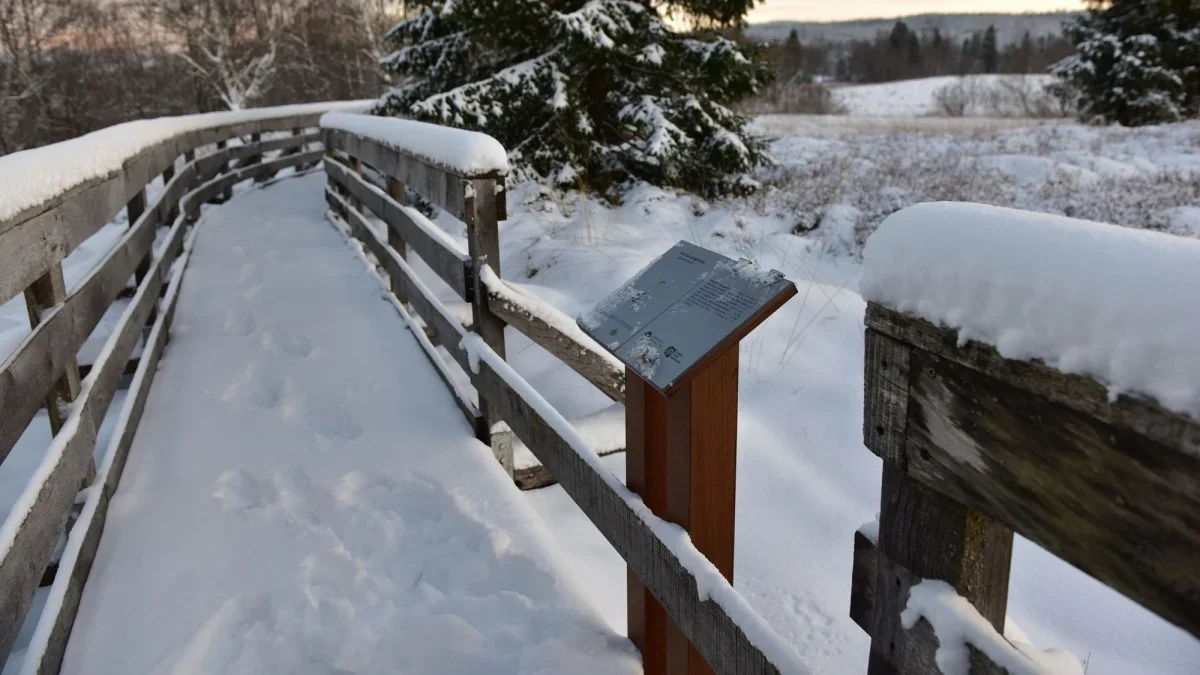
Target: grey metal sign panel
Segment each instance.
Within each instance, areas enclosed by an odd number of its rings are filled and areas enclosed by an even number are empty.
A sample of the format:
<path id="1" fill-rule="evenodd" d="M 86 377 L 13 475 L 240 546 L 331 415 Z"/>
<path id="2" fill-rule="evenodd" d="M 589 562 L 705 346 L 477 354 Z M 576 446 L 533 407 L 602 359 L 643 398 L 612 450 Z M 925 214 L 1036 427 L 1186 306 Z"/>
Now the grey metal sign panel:
<path id="1" fill-rule="evenodd" d="M 578 326 L 660 391 L 666 391 L 700 361 L 792 284 L 778 271 L 757 269 L 747 260 L 733 260 L 707 249 L 681 241 L 613 293 L 577 319 Z"/>

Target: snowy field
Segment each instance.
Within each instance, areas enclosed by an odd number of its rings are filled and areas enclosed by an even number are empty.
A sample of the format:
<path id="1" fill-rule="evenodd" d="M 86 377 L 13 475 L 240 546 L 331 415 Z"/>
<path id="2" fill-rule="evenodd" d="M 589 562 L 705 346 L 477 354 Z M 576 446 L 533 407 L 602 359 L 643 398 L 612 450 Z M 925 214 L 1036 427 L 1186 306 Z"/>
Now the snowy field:
<path id="1" fill-rule="evenodd" d="M 782 271 L 798 283 L 800 294 L 742 343 L 736 586 L 818 673 L 865 673 L 869 640 L 848 617 L 853 532 L 878 513 L 880 462 L 861 444 L 864 302 L 859 293 L 863 241 L 886 216 L 905 206 L 931 200 L 976 201 L 1200 236 L 1200 123 L 1132 130 L 1087 128 L 1063 123 L 1018 129 L 981 120 L 949 130 L 912 119 L 837 126 L 848 118 L 775 117 L 757 120 L 758 130 L 774 138 L 772 150 L 780 165 L 760 173 L 764 188 L 756 197 L 716 203 L 648 187 L 635 189 L 619 208 L 575 195 L 556 195 L 525 184 L 509 194 L 509 217 L 501 232 L 503 275 L 575 316 L 681 238 L 733 256 L 745 256 Z M 1043 648 L 1067 649 L 1086 665 L 1088 675 L 1190 675 L 1200 660 L 1200 643 L 1021 538 L 1017 538 L 1010 594 L 1008 636 Z M 624 629 L 624 569 L 619 559 L 559 488 L 549 488 L 528 495 L 554 529 L 592 601 L 618 631 Z M 571 371 L 523 337 L 509 331 L 509 360 L 570 418 L 582 418 L 611 404 Z M 622 456 L 604 459 L 616 474 L 623 475 Z"/>
<path id="2" fill-rule="evenodd" d="M 878 511 L 880 463 L 861 443 L 864 302 L 859 291 L 863 242 L 888 215 L 908 205 L 933 200 L 973 201 L 1160 230 L 1183 236 L 1200 237 L 1200 122 L 1132 130 L 1018 120 L 770 116 L 755 121 L 756 131 L 770 138 L 778 164 L 759 173 L 764 188 L 752 197 L 714 202 L 651 187 L 636 187 L 617 208 L 577 194 L 553 193 L 527 183 L 509 193 L 509 220 L 501 225 L 502 275 L 573 316 L 595 303 L 680 238 L 781 270 L 798 283 L 800 294 L 745 341 L 741 356 L 740 444 L 736 587 L 817 673 L 865 673 L 868 640 L 848 617 L 853 533 Z M 1087 675 L 1186 675 L 1200 662 L 1200 643 L 1020 538 L 1016 545 L 1009 606 L 1009 636 L 1045 648 L 1065 648 L 1087 664 Z M 624 631 L 624 569 L 620 560 L 557 487 L 526 494 L 569 559 L 577 585 L 614 630 Z M 596 438 L 608 436 L 622 424 L 607 398 L 524 337 L 509 331 L 508 358 L 569 420 L 592 416 Z M 45 419 L 38 418 L 0 471 L 0 499 L 8 506 L 46 445 Z M 116 221 L 90 240 L 65 264 L 68 284 L 80 278 L 125 229 Z M 24 306 L 19 298 L 0 308 L 0 354 L 7 355 L 29 331 Z M 617 476 L 623 476 L 623 455 L 604 458 Z M 452 235 L 462 238 L 461 226 L 442 221 Z M 92 343 L 101 343 L 108 323 L 102 323 Z"/>
<path id="3" fill-rule="evenodd" d="M 1019 92 L 1027 96 L 1037 95 L 1055 79 L 1049 75 L 973 75 L 968 77 L 942 76 L 875 84 L 838 86 L 833 89 L 834 101 L 842 106 L 848 115 L 858 117 L 890 117 L 894 118 L 936 116 L 944 114 L 935 101 L 938 90 L 948 87 L 961 87 L 967 104 L 962 114 L 967 117 L 997 117 L 1017 114 L 1013 100 L 1001 101 L 997 106 L 989 105 L 988 93 Z"/>

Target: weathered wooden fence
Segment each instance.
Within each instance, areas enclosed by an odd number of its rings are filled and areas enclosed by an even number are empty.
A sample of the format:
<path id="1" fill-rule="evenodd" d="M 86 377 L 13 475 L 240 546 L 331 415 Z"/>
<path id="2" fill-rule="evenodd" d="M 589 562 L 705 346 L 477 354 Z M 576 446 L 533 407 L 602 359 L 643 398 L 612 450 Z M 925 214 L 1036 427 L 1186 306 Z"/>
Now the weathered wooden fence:
<path id="1" fill-rule="evenodd" d="M 1014 530 L 1183 629 L 1200 638 L 1200 424 L 1149 402 L 1125 396 L 1111 402 L 1104 386 L 1090 379 L 1062 373 L 1035 362 L 1004 359 L 994 348 L 973 341 L 959 347 L 957 333 L 871 303 L 867 312 L 864 437 L 867 446 L 884 461 L 878 541 L 856 533 L 851 616 L 872 638 L 869 673 L 935 674 L 936 637 L 924 619 L 906 631 L 899 621 L 911 588 L 925 578 L 947 581 L 1003 634 Z M 972 673 L 1005 673 L 977 649 L 972 649 Z"/>
<path id="2" fill-rule="evenodd" d="M 467 172 L 406 149 L 404 143 L 336 128 L 323 128 L 328 205 L 373 256 L 390 280 L 397 300 L 421 318 L 427 355 L 458 397 L 459 405 L 482 439 L 491 443 L 498 460 L 512 471 L 510 431 L 521 439 L 627 563 L 631 571 L 656 598 L 703 657 L 719 673 L 776 673 L 789 656 L 749 640 L 744 626 L 731 618 L 729 603 L 744 603 L 717 573 L 695 563 L 701 556 L 689 543 L 686 553 L 670 547 L 656 528 L 665 525 L 601 466 L 562 417 L 505 364 L 503 329 L 508 324 L 556 356 L 614 400 L 624 402 L 625 370 L 595 343 L 568 328 L 574 322 L 566 316 L 545 316 L 550 309 L 521 302 L 520 292 L 500 280 L 498 221 L 505 219 L 503 174 Z M 416 253 L 458 296 L 472 303 L 472 325 L 461 325 L 415 274 L 406 257 Z M 467 224 L 468 251 L 441 235 L 433 223 L 407 203 L 405 187 Z M 471 378 L 477 399 L 453 385 L 453 378 L 436 347 L 441 347 Z M 714 592 L 702 597 L 698 588 L 725 583 L 726 594 Z M 380 175 L 387 185 L 386 191 L 365 174 Z M 386 225 L 386 234 L 377 231 L 370 215 Z"/>
<path id="3" fill-rule="evenodd" d="M 103 528 L 107 504 L 117 486 L 167 335 L 186 258 L 185 234 L 203 202 L 227 194 L 235 183 L 251 178 L 265 180 L 284 168 L 318 163 L 322 151 L 307 149 L 320 140 L 316 131 L 321 109 L 261 109 L 231 120 L 229 113 L 180 121 L 180 131 L 133 154 L 117 169 L 75 182 L 48 199 L 0 222 L 0 304 L 24 292 L 32 331 L 0 367 L 0 461 L 6 458 L 41 408 L 46 408 L 54 438 L 40 469 L 0 529 L 0 655 L 9 655 L 39 586 L 52 585 L 50 599 L 27 653 L 39 673 L 57 672 Z M 129 230 L 73 290 L 65 287 L 62 263 L 65 257 L 123 210 L 128 212 Z M 76 355 L 114 301 L 123 294 L 133 297 L 94 364 L 77 364 Z M 126 374 L 133 374 L 118 430 L 99 468 L 93 459 L 97 432 Z M 155 200 L 147 200 L 147 185 L 161 175 L 164 188 Z M 216 144 L 216 151 L 197 159 L 196 151 Z M 130 359 L 140 339 L 145 343 L 139 359 Z M 261 141 L 262 133 L 287 132 L 280 137 Z M 263 162 L 264 152 L 280 151 L 279 157 Z M 161 228 L 168 228 L 161 245 L 154 247 Z"/>
<path id="4" fill-rule="evenodd" d="M 0 222 L 0 303 L 24 291 L 33 332 L 0 367 L 0 461 L 7 455 L 40 409 L 46 406 L 55 437 L 44 464 L 50 472 L 21 498 L 0 534 L 0 654 L 9 652 L 39 584 L 53 582 L 51 609 L 43 615 L 29 652 L 39 672 L 56 673 L 92 559 L 164 344 L 186 258 L 185 232 L 203 202 L 226 199 L 235 183 L 324 160 L 327 204 L 382 268 L 400 309 L 475 432 L 511 473 L 513 434 L 522 440 L 611 544 L 716 673 L 755 674 L 805 670 L 689 542 L 682 542 L 601 465 L 568 423 L 505 363 L 504 327 L 510 326 L 552 353 L 617 403 L 624 403 L 626 377 L 620 364 L 552 308 L 530 300 L 500 278 L 498 223 L 506 217 L 503 172 L 464 170 L 413 151 L 403 142 L 328 126 L 316 133 L 317 114 L 259 113 L 255 119 L 201 127 L 143 149 L 112 173 L 72 185 L 55 198 Z M 924 579 L 946 580 L 997 628 L 1003 628 L 1014 529 L 1198 637 L 1200 632 L 1200 425 L 1147 402 L 1125 398 L 1110 402 L 1102 385 L 1033 363 L 1002 359 L 992 348 L 972 342 L 958 347 L 956 333 L 872 304 L 867 315 L 865 442 L 885 462 L 878 539 L 856 534 L 850 614 L 872 638 L 870 673 L 934 674 L 937 638 L 924 620 L 906 630 L 899 619 L 912 587 Z M 61 260 L 123 208 L 129 211 L 130 231 L 74 290 L 64 288 Z M 131 302 L 95 364 L 76 365 L 75 356 L 113 301 L 128 289 L 135 278 Z M 92 461 L 96 432 L 124 375 L 133 374 L 118 430 L 100 468 Z M 436 297 L 408 262 L 415 254 L 471 308 L 471 321 L 462 323 Z M 415 195 L 466 224 L 465 249 L 408 201 Z M 1003 673 L 979 651 L 973 651 L 972 673 Z M 145 186 L 161 173 L 165 187 L 148 205 Z M 443 353 L 469 377 L 473 388 L 464 388 Z M 159 227 L 169 227 L 163 245 L 153 248 Z M 142 337 L 146 344 L 139 360 L 130 358 Z M 216 151 L 196 159 L 196 149 L 214 145 Z"/>

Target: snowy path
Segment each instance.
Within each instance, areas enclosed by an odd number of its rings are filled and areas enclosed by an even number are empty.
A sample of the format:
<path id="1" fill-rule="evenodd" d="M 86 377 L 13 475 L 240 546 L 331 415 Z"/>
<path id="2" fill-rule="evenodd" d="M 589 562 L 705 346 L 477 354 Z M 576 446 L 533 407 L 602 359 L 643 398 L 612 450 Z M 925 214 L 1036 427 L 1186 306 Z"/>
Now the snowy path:
<path id="1" fill-rule="evenodd" d="M 561 572 L 561 560 L 538 517 L 472 434 L 451 398 L 348 241 L 323 219 L 321 174 L 247 192 L 203 216 L 171 338 L 108 520 L 66 654 L 64 673 L 640 673 L 640 660 L 628 641 L 608 628 Z"/>

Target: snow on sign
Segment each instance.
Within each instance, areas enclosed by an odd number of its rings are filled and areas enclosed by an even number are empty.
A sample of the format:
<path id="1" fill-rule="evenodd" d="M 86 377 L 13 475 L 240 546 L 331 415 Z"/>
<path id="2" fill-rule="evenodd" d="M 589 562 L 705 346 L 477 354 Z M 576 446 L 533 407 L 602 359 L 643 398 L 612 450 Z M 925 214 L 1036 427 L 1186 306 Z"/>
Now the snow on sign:
<path id="1" fill-rule="evenodd" d="M 733 260 L 707 249 L 681 241 L 590 310 L 580 315 L 576 322 L 589 335 L 661 392 L 667 393 L 695 366 L 719 347 L 747 332 L 796 292 L 794 284 L 777 271 L 759 269 L 747 260 Z"/>

